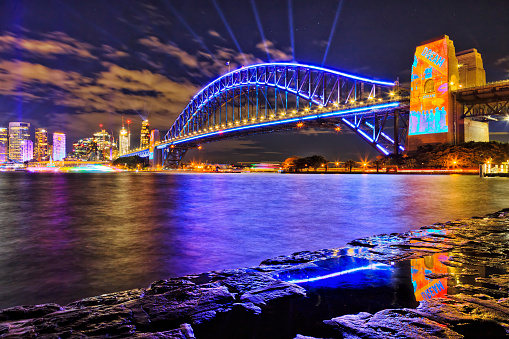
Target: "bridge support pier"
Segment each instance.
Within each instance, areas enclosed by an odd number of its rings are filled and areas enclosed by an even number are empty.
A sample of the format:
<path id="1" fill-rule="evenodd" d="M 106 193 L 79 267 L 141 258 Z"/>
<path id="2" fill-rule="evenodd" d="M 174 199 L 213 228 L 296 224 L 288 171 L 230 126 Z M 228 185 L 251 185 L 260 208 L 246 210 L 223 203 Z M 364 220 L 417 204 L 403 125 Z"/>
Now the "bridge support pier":
<path id="1" fill-rule="evenodd" d="M 165 148 L 162 152 L 162 161 L 163 167 L 168 168 L 177 169 L 181 166 L 181 162 L 188 149 L 186 148 L 181 148 L 174 146 L 176 145 L 172 145 L 169 147 Z"/>
<path id="2" fill-rule="evenodd" d="M 149 161 L 150 165 L 152 168 L 161 167 L 163 163 L 163 150 L 157 148 L 155 146 L 153 150 L 149 156 Z"/>

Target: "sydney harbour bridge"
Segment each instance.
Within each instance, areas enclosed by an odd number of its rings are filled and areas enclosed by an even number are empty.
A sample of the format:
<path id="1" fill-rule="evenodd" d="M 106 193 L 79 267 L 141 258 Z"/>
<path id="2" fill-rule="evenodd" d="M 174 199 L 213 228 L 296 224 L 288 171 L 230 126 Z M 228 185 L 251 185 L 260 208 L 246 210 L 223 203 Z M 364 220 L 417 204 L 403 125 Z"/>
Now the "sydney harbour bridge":
<path id="1" fill-rule="evenodd" d="M 313 127 L 334 129 L 349 128 L 383 155 L 398 154 L 425 144 L 447 143 L 452 144 L 469 141 L 489 141 L 489 126 L 487 121 L 509 117 L 509 80 L 487 83 L 481 57 L 477 50 L 472 49 L 456 53 L 452 40 L 445 35 L 424 42 L 416 48 L 411 74 L 410 89 L 401 88 L 398 82 L 376 80 L 323 67 L 296 63 L 266 63 L 253 65 L 234 70 L 214 80 L 195 95 L 174 122 L 162 140 L 153 135 L 147 148 L 133 150 L 121 157 L 136 155 L 149 158 L 152 164 L 168 167 L 178 167 L 187 151 L 207 143 L 250 135 Z"/>
<path id="2" fill-rule="evenodd" d="M 206 143 L 249 135 L 312 127 L 329 128 L 338 130 L 343 127 L 351 129 L 383 155 L 404 151 L 404 146 L 408 125 L 409 95 L 398 87 L 398 83 L 370 79 L 322 67 L 293 63 L 264 63 L 241 68 L 230 72 L 214 80 L 196 94 L 175 121 L 161 141 L 156 142 L 149 148 L 135 150 L 121 156 L 139 155 L 143 157 L 153 157 L 157 162 L 172 167 L 178 166 L 187 150 L 200 147 Z"/>

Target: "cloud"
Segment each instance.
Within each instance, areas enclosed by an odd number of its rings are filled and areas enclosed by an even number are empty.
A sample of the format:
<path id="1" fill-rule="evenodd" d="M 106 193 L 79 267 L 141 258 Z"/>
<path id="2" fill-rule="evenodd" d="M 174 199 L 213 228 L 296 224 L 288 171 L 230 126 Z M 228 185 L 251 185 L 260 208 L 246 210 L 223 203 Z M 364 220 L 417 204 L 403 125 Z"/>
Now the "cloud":
<path id="1" fill-rule="evenodd" d="M 313 40 L 312 43 L 317 46 L 321 49 L 325 49 L 329 44 L 328 40 Z"/>
<path id="2" fill-rule="evenodd" d="M 91 80 L 76 72 L 67 72 L 49 68 L 39 64 L 35 64 L 27 62 L 15 60 L 16 61 L 0 61 L 0 94 L 3 95 L 17 96 L 21 95 L 27 98 L 38 99 L 43 99 L 40 97 L 30 93 L 30 89 L 44 85 L 53 85 L 66 90 L 70 90 L 79 88 Z"/>
<path id="3" fill-rule="evenodd" d="M 335 130 L 331 129 L 325 129 L 309 128 L 305 128 L 307 129 L 303 129 L 299 130 L 299 134 L 301 134 L 309 136 L 316 136 L 322 134 L 330 134 L 337 133 Z"/>
<path id="4" fill-rule="evenodd" d="M 507 57 L 500 58 L 496 60 L 494 64 L 498 66 L 506 63 L 509 63 L 509 56 L 505 56 Z"/>
<path id="5" fill-rule="evenodd" d="M 174 43 L 170 43 L 166 44 L 161 42 L 157 37 L 151 36 L 147 38 L 138 39 L 138 42 L 154 51 L 170 55 L 174 57 L 179 60 L 181 64 L 191 68 L 198 68 L 199 64 L 197 58 L 193 56 L 181 49 L 177 47 Z"/>
<path id="6" fill-rule="evenodd" d="M 247 150 L 252 151 L 261 150 L 265 148 L 257 142 L 252 140 L 236 139 L 232 139 L 218 142 L 207 144 L 205 148 L 207 152 L 212 152 L 217 151 L 224 152 L 228 152 L 236 150 Z"/>
<path id="7" fill-rule="evenodd" d="M 225 41 L 227 40 L 223 38 L 218 32 L 213 30 L 209 30 L 208 33 L 209 35 L 222 40 Z"/>
<path id="8" fill-rule="evenodd" d="M 129 56 L 129 54 L 123 51 L 118 50 L 112 47 L 113 46 L 105 45 L 103 43 L 102 48 L 104 54 L 103 56 L 105 57 L 114 59 L 121 58 Z"/>
<path id="9" fill-rule="evenodd" d="M 268 40 L 266 40 L 261 42 L 256 45 L 256 48 L 263 52 L 267 51 L 269 54 L 272 61 L 286 61 L 291 60 L 293 59 L 292 55 L 288 54 L 285 52 L 276 48 L 274 43 Z"/>
<path id="10" fill-rule="evenodd" d="M 172 56 L 188 69 L 188 75 L 195 76 L 213 78 L 217 77 L 227 71 L 226 62 L 230 62 L 230 69 L 236 69 L 243 65 L 245 66 L 262 62 L 263 61 L 252 54 L 241 53 L 229 48 L 218 46 L 214 46 L 216 51 L 212 54 L 202 51 L 198 51 L 193 55 L 181 49 L 174 42 L 165 43 L 161 42 L 159 38 L 150 35 L 150 37 L 139 39 L 138 42 L 144 46 L 148 47 L 152 51 Z"/>
<path id="11" fill-rule="evenodd" d="M 0 66 L 0 95 L 21 98 L 25 101 L 36 101 L 50 105 L 67 107 L 69 113 L 74 114 L 87 113 L 101 113 L 134 114 L 138 111 L 146 111 L 148 107 L 156 123 L 169 127 L 176 117 L 187 104 L 192 96 L 197 92 L 198 88 L 189 82 L 178 83 L 160 74 L 153 73 L 148 70 L 131 70 L 109 63 L 107 70 L 100 72 L 93 77 L 86 77 L 76 72 L 70 72 L 49 68 L 42 65 L 19 61 L 1 61 Z"/>
<path id="12" fill-rule="evenodd" d="M 11 52 L 17 50 L 22 50 L 39 56 L 43 56 L 52 58 L 56 55 L 71 55 L 83 58 L 96 59 L 96 57 L 89 52 L 93 49 L 93 46 L 76 40 L 60 32 L 52 32 L 54 33 L 43 34 L 46 39 L 42 40 L 32 39 L 24 37 L 20 37 L 9 33 L 0 36 L 0 51 L 5 52 Z"/>

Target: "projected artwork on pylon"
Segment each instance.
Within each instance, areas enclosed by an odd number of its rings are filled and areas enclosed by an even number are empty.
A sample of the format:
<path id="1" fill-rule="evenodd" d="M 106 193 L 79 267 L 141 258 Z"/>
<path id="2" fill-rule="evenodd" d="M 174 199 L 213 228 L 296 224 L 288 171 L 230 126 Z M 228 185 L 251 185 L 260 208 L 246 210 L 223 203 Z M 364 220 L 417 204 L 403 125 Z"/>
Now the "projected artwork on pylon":
<path id="1" fill-rule="evenodd" d="M 438 279 L 433 279 L 429 277 L 433 274 L 438 275 L 448 273 L 448 267 L 441 263 L 449 258 L 446 254 L 434 254 L 434 255 L 423 258 L 411 260 L 411 277 L 415 296 L 417 301 L 428 300 L 432 298 L 441 297 L 445 296 L 447 293 L 447 278 L 442 277 Z"/>
<path id="2" fill-rule="evenodd" d="M 448 68 L 447 41 L 445 38 L 417 47 L 412 66 L 411 83 L 411 100 L 409 122 L 409 135 L 439 133 L 448 132 L 447 118 L 448 112 Z"/>

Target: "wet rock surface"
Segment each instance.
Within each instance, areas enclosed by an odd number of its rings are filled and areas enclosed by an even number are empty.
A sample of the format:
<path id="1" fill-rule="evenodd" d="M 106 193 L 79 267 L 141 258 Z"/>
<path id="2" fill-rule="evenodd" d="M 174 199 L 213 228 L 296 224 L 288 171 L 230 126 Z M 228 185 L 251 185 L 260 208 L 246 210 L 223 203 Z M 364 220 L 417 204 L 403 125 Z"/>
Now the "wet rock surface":
<path id="1" fill-rule="evenodd" d="M 108 338 L 300 338 L 499 338 L 509 336 L 509 208 L 487 216 L 430 225 L 415 231 L 398 234 L 386 234 L 355 240 L 342 248 L 300 252 L 263 261 L 258 267 L 218 271 L 158 281 L 145 288 L 86 298 L 64 306 L 53 304 L 21 306 L 0 310 L 0 338 L 83 338 L 87 337 Z"/>

